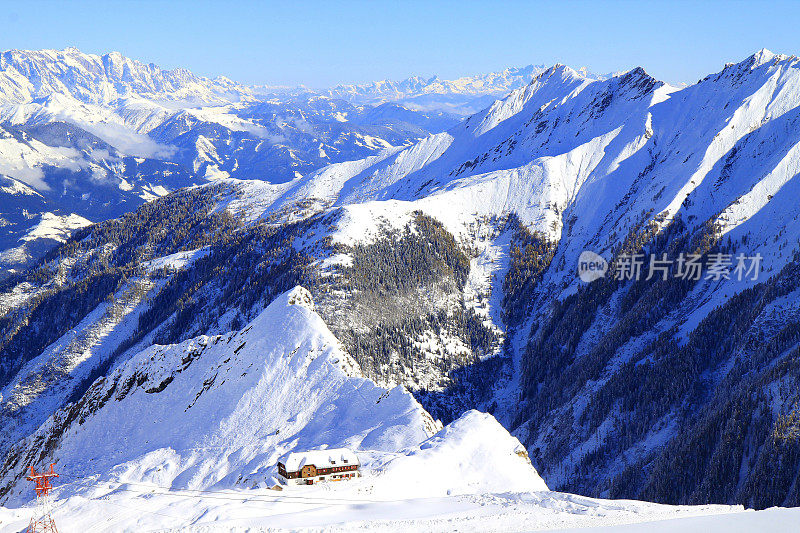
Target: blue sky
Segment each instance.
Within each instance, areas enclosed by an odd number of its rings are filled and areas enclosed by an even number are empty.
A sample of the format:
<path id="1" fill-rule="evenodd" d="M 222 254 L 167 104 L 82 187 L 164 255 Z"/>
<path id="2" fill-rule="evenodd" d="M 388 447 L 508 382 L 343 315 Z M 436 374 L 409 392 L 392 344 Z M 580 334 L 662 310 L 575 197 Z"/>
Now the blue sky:
<path id="1" fill-rule="evenodd" d="M 361 1 L 208 2 L 179 0 L 171 2 L 3 2 L 0 20 L 5 19 L 0 37 L 0 49 L 32 49 L 74 46 L 92 54 L 114 50 L 165 67 L 184 66 L 202 75 L 223 75 L 247 83 L 326 86 L 342 82 L 364 82 L 378 79 L 437 74 L 446 78 L 501 69 L 507 66 L 561 63 L 605 73 L 641 65 L 653 76 L 671 82 L 695 82 L 698 78 L 721 69 L 725 62 L 738 61 L 763 47 L 779 53 L 800 54 L 800 2 L 683 2 L 598 2 L 578 1 L 544 2 L 405 1 L 388 3 Z"/>

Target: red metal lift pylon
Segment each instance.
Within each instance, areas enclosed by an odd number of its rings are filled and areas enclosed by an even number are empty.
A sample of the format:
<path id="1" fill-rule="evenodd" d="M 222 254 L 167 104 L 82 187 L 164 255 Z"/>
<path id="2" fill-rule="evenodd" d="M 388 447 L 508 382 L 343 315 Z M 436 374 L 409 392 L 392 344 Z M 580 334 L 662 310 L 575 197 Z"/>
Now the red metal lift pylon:
<path id="1" fill-rule="evenodd" d="M 59 475 L 54 472 L 54 464 L 50 464 L 50 471 L 36 472 L 33 466 L 30 467 L 30 474 L 26 479 L 35 483 L 35 490 L 37 498 L 36 515 L 32 518 L 26 533 L 58 533 L 55 523 L 51 516 L 51 505 L 50 492 L 52 489 L 50 479 Z"/>

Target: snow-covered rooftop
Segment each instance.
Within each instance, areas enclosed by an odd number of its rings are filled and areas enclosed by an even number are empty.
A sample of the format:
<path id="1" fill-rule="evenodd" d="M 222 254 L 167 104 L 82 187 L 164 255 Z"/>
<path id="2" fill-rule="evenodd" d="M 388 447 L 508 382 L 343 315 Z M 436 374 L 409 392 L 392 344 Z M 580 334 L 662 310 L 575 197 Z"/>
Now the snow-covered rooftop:
<path id="1" fill-rule="evenodd" d="M 359 460 L 357 455 L 352 451 L 346 448 L 338 448 L 336 449 L 313 450 L 302 452 L 290 452 L 279 458 L 278 462 L 284 465 L 287 471 L 295 471 L 299 470 L 309 463 L 317 468 L 330 468 L 335 466 L 354 465 L 360 465 Z"/>

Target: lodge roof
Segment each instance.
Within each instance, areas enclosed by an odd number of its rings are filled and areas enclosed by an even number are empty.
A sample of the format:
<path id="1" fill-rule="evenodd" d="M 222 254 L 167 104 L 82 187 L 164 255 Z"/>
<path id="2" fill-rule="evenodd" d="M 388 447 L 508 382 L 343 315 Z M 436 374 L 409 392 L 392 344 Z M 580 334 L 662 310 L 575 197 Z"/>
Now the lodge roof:
<path id="1" fill-rule="evenodd" d="M 340 466 L 345 466 L 360 465 L 358 457 L 354 452 L 346 448 L 338 448 L 336 449 L 314 450 L 299 452 L 290 452 L 282 456 L 278 460 L 279 463 L 283 464 L 285 469 L 291 472 L 298 471 L 308 464 L 313 465 L 317 468 L 328 468 Z"/>

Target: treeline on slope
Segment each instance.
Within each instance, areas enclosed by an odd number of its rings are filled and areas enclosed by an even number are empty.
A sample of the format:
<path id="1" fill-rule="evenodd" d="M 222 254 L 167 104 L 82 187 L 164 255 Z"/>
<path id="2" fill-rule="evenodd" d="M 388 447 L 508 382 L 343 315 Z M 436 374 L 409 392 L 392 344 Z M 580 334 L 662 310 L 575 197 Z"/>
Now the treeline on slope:
<path id="1" fill-rule="evenodd" d="M 372 243 L 333 248 L 325 237 L 314 244 L 314 235 L 324 235 L 332 228 L 338 214 L 318 215 L 291 224 L 255 224 L 245 227 L 225 210 L 216 210 L 217 186 L 181 191 L 145 205 L 119 219 L 89 227 L 47 255 L 35 268 L 5 284 L 6 290 L 25 280 L 42 290 L 25 305 L 0 319 L 4 334 L 0 350 L 6 378 L 84 319 L 87 315 L 135 280 L 152 280 L 153 291 L 147 297 L 134 329 L 73 391 L 69 401 L 78 402 L 92 383 L 107 373 L 120 356 L 146 344 L 178 342 L 196 335 L 239 328 L 280 293 L 299 284 L 311 289 L 321 314 L 368 376 L 381 381 L 420 383 L 414 392 L 434 415 L 448 422 L 465 410 L 490 399 L 494 384 L 508 373 L 508 360 L 499 350 L 499 335 L 464 301 L 463 290 L 470 270 L 470 253 L 435 218 L 416 212 L 410 225 L 402 230 L 388 230 Z M 537 235 L 529 234 L 514 216 L 501 223 L 514 234 L 513 274 L 505 285 L 517 295 L 526 295 L 552 255 L 549 246 Z M 154 270 L 148 261 L 180 252 L 204 249 L 186 268 Z M 313 260 L 336 253 L 348 254 L 352 262 L 337 269 L 334 276 L 319 277 Z M 430 338 L 436 340 L 433 354 L 421 344 Z M 452 339 L 455 350 L 444 345 Z"/>
<path id="2" fill-rule="evenodd" d="M 498 403 L 493 399 L 498 383 L 506 383 L 512 378 L 513 360 L 508 342 L 514 332 L 528 315 L 535 300 L 535 293 L 541 278 L 553 259 L 557 244 L 538 232 L 532 231 L 525 226 L 516 214 L 512 212 L 505 217 L 491 220 L 497 227 L 498 233 L 512 232 L 509 248 L 509 266 L 502 283 L 503 291 L 502 305 L 506 330 L 506 335 L 500 352 L 493 357 L 476 360 L 450 372 L 451 380 L 443 390 L 421 388 L 416 393 L 421 402 L 432 415 L 446 423 L 452 422 L 453 416 L 471 408 L 482 408 L 491 413 L 495 412 Z"/>
<path id="3" fill-rule="evenodd" d="M 597 379 L 619 347 L 633 335 L 643 333 L 666 312 L 665 305 L 657 305 L 661 298 L 684 294 L 690 289 L 681 279 L 671 278 L 664 283 L 659 279 L 624 282 L 612 276 L 606 276 L 587 285 L 581 286 L 576 293 L 554 303 L 549 315 L 543 322 L 532 324 L 527 345 L 523 354 L 521 383 L 523 403 L 514 426 L 519 425 L 528 420 L 535 420 L 550 416 L 551 410 L 568 403 L 590 380 Z M 647 296 L 647 301 L 657 304 L 651 309 L 641 306 L 630 312 L 632 320 L 617 320 L 617 327 L 603 334 L 589 354 L 577 359 L 576 351 L 583 336 L 592 325 L 600 309 L 608 303 L 613 294 L 627 288 L 629 296 L 620 315 L 625 317 L 638 298 L 634 295 Z M 665 252 L 671 236 L 682 235 L 671 244 L 672 251 L 679 247 L 686 247 L 687 235 L 683 235 L 685 227 L 681 218 L 676 218 L 661 234 L 657 233 L 655 224 L 640 224 L 632 230 L 614 253 L 614 257 L 641 252 L 650 241 L 656 239 L 650 253 Z M 559 440 L 548 445 L 546 450 L 533 449 L 532 458 L 546 473 L 548 465 L 555 465 L 561 457 L 568 455 L 575 439 L 583 436 L 573 435 L 572 419 L 570 415 L 564 417 L 569 427 L 563 427 L 557 432 Z M 580 486 L 573 480 L 570 487 Z M 612 271 L 617 259 L 611 261 Z"/>
<path id="4" fill-rule="evenodd" d="M 743 502 L 763 507 L 797 500 L 797 482 L 780 490 L 765 487 L 764 477 L 796 479 L 798 466 L 794 439 L 773 439 L 775 418 L 763 393 L 767 385 L 763 372 L 800 339 L 797 324 L 789 324 L 769 343 L 750 336 L 750 328 L 766 304 L 798 288 L 800 270 L 790 264 L 778 277 L 740 293 L 706 317 L 683 344 L 678 346 L 674 327 L 619 361 L 619 351 L 627 342 L 646 333 L 682 303 L 696 282 L 675 277 L 621 281 L 608 276 L 583 287 L 577 293 L 556 304 L 547 320 L 534 326 L 523 360 L 523 385 L 524 405 L 516 424 L 553 416 L 561 407 L 553 437 L 544 446 L 533 449 L 532 458 L 547 480 L 548 465 L 563 465 L 563 460 L 584 443 L 592 443 L 591 451 L 582 455 L 567 474 L 560 472 L 561 489 L 597 495 L 638 498 L 672 503 Z M 652 224 L 632 232 L 615 255 L 644 251 L 673 257 L 682 252 L 703 254 L 705 263 L 710 252 L 731 252 L 736 243 L 719 243 L 716 226 L 710 222 L 691 232 L 678 217 L 659 233 Z M 678 431 L 669 444 L 617 475 L 619 458 L 665 424 L 674 424 Z M 616 294 L 614 326 L 602 329 L 588 352 L 577 357 L 577 346 L 611 296 Z M 585 409 L 577 412 L 568 405 L 594 382 Z M 714 382 L 715 370 L 739 353 L 722 383 Z M 535 426 L 527 441 L 530 446 L 536 439 Z M 773 454 L 760 451 L 768 441 Z M 740 485 L 743 464 L 748 478 Z M 797 362 L 780 367 L 786 372 Z"/>
<path id="5" fill-rule="evenodd" d="M 7 291 L 18 283 L 27 282 L 43 289 L 23 305 L 0 317 L 0 386 L 4 385 L 23 364 L 40 353 L 47 346 L 73 328 L 94 308 L 121 288 L 129 278 L 142 274 L 142 263 L 154 257 L 201 247 L 229 235 L 237 222 L 225 212 L 209 214 L 215 188 L 184 191 L 145 205 L 121 218 L 88 227 L 78 232 L 69 240 L 46 255 L 34 268 L 5 280 L 0 290 Z"/>
<path id="6" fill-rule="evenodd" d="M 149 342 L 160 344 L 173 344 L 201 334 L 208 334 L 216 330 L 240 329 L 277 296 L 297 285 L 314 286 L 314 275 L 310 268 L 314 258 L 294 247 L 294 239 L 308 231 L 313 226 L 324 221 L 323 217 L 314 217 L 305 220 L 280 226 L 256 225 L 242 229 L 211 245 L 208 254 L 195 260 L 190 267 L 171 275 L 161 289 L 149 302 L 148 308 L 139 316 L 136 330 L 119 345 L 111 357 L 95 369 L 73 393 L 71 401 L 77 401 L 88 387 L 99 377 L 105 375 L 117 357 L 151 335 Z"/>
<path id="7" fill-rule="evenodd" d="M 405 375 L 428 377 L 432 372 L 439 378 L 431 384 L 410 383 L 415 396 L 432 415 L 447 423 L 467 409 L 479 406 L 493 411 L 492 395 L 499 381 L 510 379 L 511 358 L 496 332 L 463 301 L 463 290 L 469 271 L 469 254 L 437 220 L 416 212 L 411 226 L 401 230 L 386 230 L 382 237 L 371 243 L 339 248 L 340 252 L 348 254 L 353 262 L 340 268 L 333 284 L 325 287 L 318 299 L 323 316 L 368 376 L 381 380 L 394 380 Z M 489 221 L 500 232 L 511 232 L 510 265 L 503 282 L 505 296 L 502 304 L 508 326 L 513 327 L 525 316 L 538 283 L 553 257 L 556 246 L 541 234 L 528 230 L 514 213 Z M 441 339 L 458 338 L 470 351 L 460 355 L 440 352 L 433 357 L 424 353 L 417 342 L 427 333 Z M 340 290 L 348 295 L 346 301 L 324 296 L 338 294 Z M 373 315 L 364 320 L 365 313 Z"/>
<path id="8" fill-rule="evenodd" d="M 598 353 L 576 360 L 575 352 L 582 337 L 592 324 L 599 308 L 607 303 L 612 294 L 625 285 L 624 281 L 616 280 L 614 276 L 606 276 L 579 288 L 577 293 L 555 303 L 550 315 L 542 325 L 534 322 L 523 358 L 522 392 L 525 400 L 532 400 L 525 405 L 518 422 L 531 417 L 544 416 L 554 405 L 560 405 L 579 390 L 599 370 L 603 369 L 608 359 L 620 345 L 636 331 L 643 331 L 657 319 L 658 315 L 649 311 L 628 324 L 620 324 L 621 330 L 609 334 L 614 341 L 613 346 L 598 342 L 595 349 Z M 639 252 L 647 242 L 656 237 L 654 226 L 640 226 L 629 234 L 614 255 L 618 257 L 624 254 Z M 676 289 L 684 293 L 689 289 L 684 286 L 657 288 L 658 282 L 654 277 L 653 281 L 639 280 L 630 288 L 631 294 L 643 294 L 649 290 L 648 299 L 657 301 L 661 295 Z M 670 236 L 681 232 L 684 226 L 680 219 L 676 219 L 659 235 L 652 252 L 657 253 L 664 251 Z M 556 396 L 548 399 L 537 394 L 541 384 L 552 385 Z M 563 370 L 574 363 L 582 368 L 577 376 L 565 376 Z M 635 299 L 631 298 L 625 307 L 630 307 Z M 683 280 L 671 278 L 666 283 Z"/>
<path id="9" fill-rule="evenodd" d="M 494 351 L 499 342 L 497 335 L 463 300 L 463 290 L 470 269 L 470 260 L 465 251 L 439 221 L 420 212 L 415 212 L 410 225 L 401 230 L 385 229 L 380 237 L 369 243 L 350 246 L 337 246 L 336 252 L 347 254 L 351 260 L 349 264 L 337 268 L 334 276 L 324 279 L 313 289 L 320 313 L 349 352 L 358 362 L 366 375 L 382 382 L 402 382 L 407 375 L 429 378 L 431 373 L 437 376 L 434 388 L 446 387 L 459 379 L 459 370 Z M 456 338 L 469 349 L 465 352 L 428 354 L 419 345 L 425 334 L 438 338 Z M 441 418 L 448 419 L 459 413 L 451 410 L 428 405 Z M 429 396 L 417 389 L 418 397 L 424 402 Z M 480 382 L 485 388 L 492 385 L 484 380 Z M 421 381 L 412 378 L 408 385 Z"/>
<path id="10" fill-rule="evenodd" d="M 173 343 L 201 333 L 240 327 L 276 295 L 300 283 L 314 292 L 320 311 L 370 377 L 385 381 L 402 380 L 407 371 L 438 374 L 441 386 L 453 382 L 452 372 L 496 350 L 498 337 L 463 301 L 463 288 L 469 272 L 469 257 L 444 226 L 432 218 L 416 212 L 411 227 L 388 233 L 373 243 L 333 250 L 325 238 L 309 248 L 308 237 L 328 232 L 338 214 L 312 216 L 302 221 L 281 226 L 260 224 L 244 227 L 224 210 L 215 211 L 217 187 L 184 190 L 147 204 L 121 218 L 87 228 L 46 256 L 35 268 L 5 284 L 6 291 L 24 280 L 41 289 L 27 304 L 0 318 L 2 377 L 7 381 L 21 366 L 75 326 L 103 302 L 110 302 L 132 280 L 147 279 L 155 282 L 134 331 L 74 389 L 71 400 L 77 400 L 95 379 L 105 374 L 118 357 L 140 343 Z M 334 281 L 318 278 L 312 267 L 313 254 L 325 255 L 337 252 L 349 253 L 352 263 L 338 271 Z M 205 248 L 185 269 L 155 272 L 146 263 L 154 258 Z M 426 357 L 418 341 L 423 335 L 454 337 L 465 349 Z M 375 312 L 365 327 L 353 327 L 366 307 Z M 294 242 L 301 235 L 303 244 Z"/>
<path id="11" fill-rule="evenodd" d="M 10 282 L 10 287 L 25 280 L 43 289 L 25 305 L 0 318 L 0 385 L 8 381 L 21 366 L 75 326 L 102 302 L 113 302 L 114 295 L 133 280 L 154 279 L 156 288 L 146 301 L 147 309 L 140 314 L 136 328 L 72 395 L 75 400 L 94 379 L 104 374 L 118 356 L 149 336 L 148 342 L 172 343 L 218 328 L 238 328 L 279 294 L 299 284 L 314 285 L 314 275 L 309 267 L 313 259 L 293 243 L 297 236 L 313 232 L 313 226 L 330 224 L 331 220 L 318 216 L 285 225 L 255 224 L 245 227 L 225 210 L 214 211 L 218 187 L 207 187 L 181 191 L 145 205 L 121 218 L 87 228 L 45 257 L 36 268 Z M 176 271 L 148 271 L 147 261 L 175 253 L 206 248 L 187 268 Z M 324 249 L 328 244 L 322 240 L 315 248 Z"/>
<path id="12" fill-rule="evenodd" d="M 230 329 L 240 329 L 250 319 L 281 293 L 301 284 L 314 285 L 314 276 L 310 269 L 313 257 L 293 245 L 296 238 L 305 234 L 313 226 L 321 222 L 322 218 L 318 216 L 279 226 L 255 225 L 238 232 L 221 242 L 211 246 L 208 254 L 194 261 L 191 267 L 170 278 L 167 284 L 151 302 L 149 309 L 140 317 L 138 331 L 146 333 L 170 318 L 154 340 L 161 344 L 173 343 L 207 332 L 219 324 L 223 314 L 232 314 Z"/>
<path id="13" fill-rule="evenodd" d="M 449 278 L 460 288 L 464 286 L 469 272 L 470 262 L 452 235 L 437 220 L 420 212 L 414 212 L 412 226 L 406 226 L 403 230 L 386 229 L 381 237 L 368 244 L 359 244 L 341 249 L 352 257 L 351 264 L 341 269 L 344 283 L 348 289 L 380 295 L 391 294 L 407 294 L 410 290 Z"/>
<path id="14" fill-rule="evenodd" d="M 763 309 L 772 302 L 800 289 L 800 257 L 796 256 L 776 277 L 736 295 L 706 317 L 689 337 L 689 341 L 677 350 L 664 340 L 654 343 L 652 357 L 659 365 L 641 365 L 640 375 L 630 374 L 619 379 L 645 379 L 657 395 L 661 391 L 651 383 L 668 375 L 668 365 L 682 364 L 679 372 L 699 375 L 685 394 L 682 416 L 682 429 L 656 457 L 637 494 L 656 501 L 675 501 L 685 503 L 718 502 L 739 502 L 759 508 L 775 505 L 800 505 L 800 439 L 796 430 L 797 405 L 800 399 L 800 322 L 787 320 L 774 335 L 765 338 L 760 329 L 751 327 Z M 709 376 L 710 370 L 723 364 L 731 366 L 723 379 L 715 384 Z M 633 472 L 630 468 L 612 483 L 611 492 L 616 495 Z M 670 385 L 672 396 L 680 393 L 681 386 L 679 381 Z M 794 410 L 776 412 L 776 404 L 785 409 L 794 405 Z M 776 387 L 782 398 L 774 398 Z"/>
<path id="15" fill-rule="evenodd" d="M 141 273 L 142 264 L 149 260 L 181 251 L 192 250 L 217 242 L 231 234 L 241 223 L 225 210 L 211 212 L 215 205 L 215 197 L 222 190 L 221 185 L 180 191 L 148 203 L 118 219 L 114 219 L 79 230 L 72 238 L 46 255 L 40 267 L 22 275 L 30 282 L 45 282 L 51 278 L 54 262 L 57 266 L 63 258 L 78 257 L 79 261 L 71 267 L 69 274 L 71 278 L 80 278 L 94 271 L 106 269 L 110 267 L 128 268 L 132 274 Z"/>
<path id="16" fill-rule="evenodd" d="M 440 420 L 444 424 L 449 424 L 468 409 L 480 409 L 493 414 L 497 408 L 497 403 L 494 399 L 497 383 L 507 382 L 511 378 L 510 374 L 513 370 L 511 357 L 504 352 L 495 356 L 482 359 L 477 359 L 460 367 L 449 370 L 447 386 L 443 389 L 421 388 L 413 390 L 414 395 L 424 408 L 436 419 Z"/>
<path id="17" fill-rule="evenodd" d="M 509 255 L 510 255 L 509 269 L 503 281 L 503 299 L 502 303 L 507 325 L 511 328 L 518 326 L 530 312 L 530 307 L 534 300 L 533 294 L 545 271 L 549 267 L 557 248 L 557 243 L 549 240 L 546 235 L 539 232 L 533 232 L 524 226 L 516 214 L 512 212 L 505 223 L 506 227 L 513 232 Z"/>

